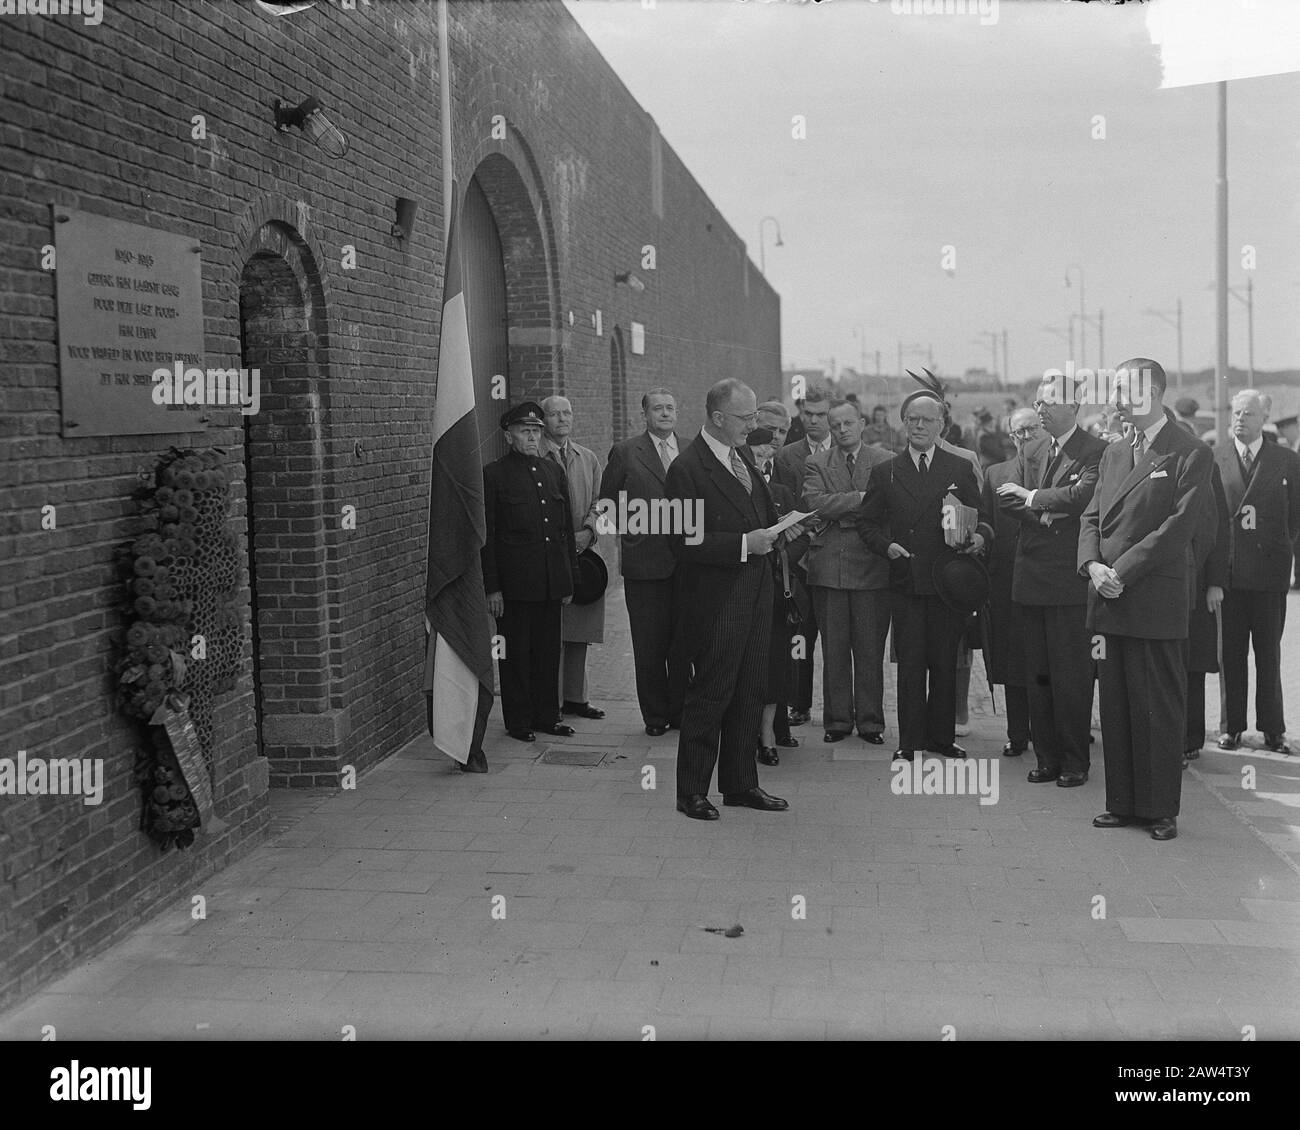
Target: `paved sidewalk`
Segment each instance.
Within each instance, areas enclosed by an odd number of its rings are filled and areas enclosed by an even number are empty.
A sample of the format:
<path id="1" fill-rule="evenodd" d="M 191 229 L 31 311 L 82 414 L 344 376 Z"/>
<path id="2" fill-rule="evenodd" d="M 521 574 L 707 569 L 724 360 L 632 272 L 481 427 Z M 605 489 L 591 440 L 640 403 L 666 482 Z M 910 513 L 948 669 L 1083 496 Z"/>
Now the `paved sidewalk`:
<path id="1" fill-rule="evenodd" d="M 805 744 L 761 772 L 763 786 L 791 801 L 785 815 L 723 808 L 720 822 L 691 822 L 673 811 L 675 736 L 646 738 L 631 693 L 631 658 L 621 591 L 611 597 L 609 643 L 593 653 L 593 696 L 610 714 L 570 739 L 525 746 L 505 738 L 494 713 L 488 776 L 464 775 L 422 740 L 343 793 L 277 793 L 271 841 L 203 886 L 207 919 L 192 920 L 189 897 L 0 1019 L 0 1038 L 40 1039 L 42 1025 L 55 1024 L 59 1038 L 340 1038 L 349 1025 L 359 1038 L 576 1037 L 640 1040 L 651 1025 L 657 1038 L 938 1038 L 951 1025 L 958 1038 L 1240 1038 L 1249 1024 L 1260 1039 L 1300 1038 L 1300 757 L 1206 751 L 1185 776 L 1179 839 L 1159 845 L 1138 829 L 1093 830 L 1090 819 L 1105 806 L 1099 744 L 1090 783 L 1072 790 L 1026 783 L 1029 759 L 1000 759 L 1001 719 L 990 714 L 977 658 L 969 752 L 999 766 L 999 802 L 982 806 L 975 796 L 894 796 L 888 753 L 854 739 L 826 747 L 816 725 L 795 730 Z M 1288 703 L 1300 707 L 1300 644 L 1288 633 Z M 548 750 L 604 755 L 598 766 L 547 764 L 537 759 Z M 1246 765 L 1258 775 L 1254 792 L 1241 787 Z M 891 686 L 886 742 L 894 736 Z"/>

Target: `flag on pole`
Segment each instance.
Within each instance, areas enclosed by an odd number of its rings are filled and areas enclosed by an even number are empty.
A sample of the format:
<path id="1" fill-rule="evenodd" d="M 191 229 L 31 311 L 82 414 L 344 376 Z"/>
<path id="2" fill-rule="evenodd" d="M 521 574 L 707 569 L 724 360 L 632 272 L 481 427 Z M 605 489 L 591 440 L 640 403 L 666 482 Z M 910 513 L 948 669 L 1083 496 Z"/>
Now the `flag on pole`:
<path id="1" fill-rule="evenodd" d="M 429 733 L 438 749 L 463 764 L 481 739 L 494 696 L 491 632 L 479 552 L 485 541 L 484 501 L 466 305 L 454 207 L 459 192 L 453 186 L 439 346 L 428 527 L 428 562 L 425 605 L 427 641 L 424 689 L 427 697 Z"/>

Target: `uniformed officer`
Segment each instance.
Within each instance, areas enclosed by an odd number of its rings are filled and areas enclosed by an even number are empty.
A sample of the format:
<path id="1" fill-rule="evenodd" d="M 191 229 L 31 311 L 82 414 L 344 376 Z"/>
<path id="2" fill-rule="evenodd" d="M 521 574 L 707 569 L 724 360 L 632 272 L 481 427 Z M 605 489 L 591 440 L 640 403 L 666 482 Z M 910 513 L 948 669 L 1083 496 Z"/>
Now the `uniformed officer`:
<path id="1" fill-rule="evenodd" d="M 561 651 L 561 606 L 572 599 L 578 571 L 567 485 L 563 469 L 540 455 L 544 416 L 538 403 L 526 401 L 504 412 L 500 421 L 512 450 L 483 469 L 486 539 L 481 555 L 488 606 L 504 639 L 504 654 L 499 661 L 502 708 L 507 733 L 518 741 L 535 741 L 535 731 L 563 737 L 576 732 L 560 720 L 558 676 Z"/>

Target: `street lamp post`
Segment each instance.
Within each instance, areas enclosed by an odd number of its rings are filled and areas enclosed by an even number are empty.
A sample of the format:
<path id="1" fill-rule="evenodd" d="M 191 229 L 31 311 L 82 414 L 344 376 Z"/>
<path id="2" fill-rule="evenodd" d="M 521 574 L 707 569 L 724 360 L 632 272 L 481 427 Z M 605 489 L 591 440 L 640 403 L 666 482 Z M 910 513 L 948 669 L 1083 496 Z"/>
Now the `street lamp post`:
<path id="1" fill-rule="evenodd" d="M 1086 328 L 1088 320 L 1086 315 L 1084 281 L 1084 273 L 1082 267 L 1078 264 L 1071 264 L 1066 268 L 1065 279 L 1066 288 L 1070 287 L 1070 271 L 1077 270 L 1079 277 L 1080 307 L 1079 315 L 1080 325 L 1080 346 L 1079 367 L 1086 367 Z"/>
<path id="2" fill-rule="evenodd" d="M 779 222 L 775 217 L 769 215 L 762 218 L 760 222 L 759 244 L 760 256 L 760 271 L 765 277 L 765 250 L 764 239 L 766 223 L 770 221 L 775 227 L 775 236 L 774 247 L 783 247 L 783 242 L 781 236 Z"/>
<path id="3" fill-rule="evenodd" d="M 1176 307 L 1173 313 L 1147 307 L 1142 313 L 1159 318 L 1176 329 L 1177 339 L 1177 391 L 1182 394 L 1184 383 L 1183 347 L 1183 324 L 1181 295 L 1176 299 Z"/>

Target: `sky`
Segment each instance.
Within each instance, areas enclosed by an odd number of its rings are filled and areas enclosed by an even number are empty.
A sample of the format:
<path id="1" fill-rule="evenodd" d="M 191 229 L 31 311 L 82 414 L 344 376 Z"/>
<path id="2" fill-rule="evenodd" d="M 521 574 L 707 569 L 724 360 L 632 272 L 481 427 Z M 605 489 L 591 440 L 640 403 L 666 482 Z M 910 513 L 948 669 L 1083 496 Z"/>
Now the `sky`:
<path id="1" fill-rule="evenodd" d="M 767 277 L 782 297 L 782 354 L 788 365 L 847 364 L 874 372 L 876 349 L 884 372 L 896 371 L 898 341 L 932 347 L 937 370 L 950 375 L 993 362 L 984 331 L 1007 331 L 1012 375 L 1018 380 L 1071 360 L 1064 334 L 1070 314 L 1079 312 L 1078 267 L 1082 269 L 1087 316 L 1104 311 L 1106 364 L 1145 354 L 1176 370 L 1176 330 L 1143 309 L 1171 312 L 1183 299 L 1184 367 L 1191 372 L 1214 363 L 1216 86 L 1196 85 L 1162 90 L 1160 48 L 1152 43 L 1145 6 L 1000 0 L 995 23 L 982 24 L 977 3 L 967 15 L 905 14 L 883 0 L 833 0 L 825 4 L 749 0 L 564 0 L 569 9 L 759 261 L 759 225 L 765 215 L 778 220 L 784 246 L 773 247 L 773 224 L 766 224 Z M 1256 370 L 1300 368 L 1300 73 L 1237 79 L 1228 84 L 1229 282 L 1244 289 L 1243 247 L 1252 246 Z M 1247 360 L 1246 306 L 1230 299 L 1230 362 L 1244 368 Z M 1097 328 L 1089 326 L 1085 357 L 1075 345 L 1074 364 L 1098 362 Z M 795 139 L 794 115 L 806 120 L 806 138 Z"/>

